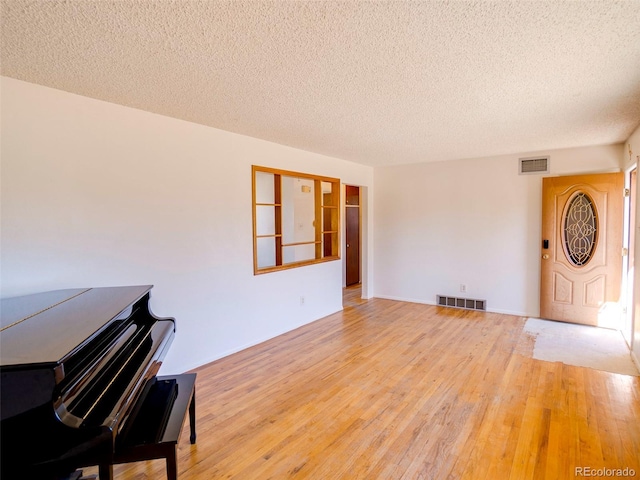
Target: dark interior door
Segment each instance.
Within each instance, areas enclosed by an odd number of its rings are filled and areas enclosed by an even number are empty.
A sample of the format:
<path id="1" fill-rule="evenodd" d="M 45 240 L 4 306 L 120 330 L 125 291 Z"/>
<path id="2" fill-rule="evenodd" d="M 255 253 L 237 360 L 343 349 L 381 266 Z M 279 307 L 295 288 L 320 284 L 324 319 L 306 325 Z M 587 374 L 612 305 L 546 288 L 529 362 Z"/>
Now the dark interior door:
<path id="1" fill-rule="evenodd" d="M 360 283 L 360 222 L 359 187 L 353 186 L 346 186 L 346 281 L 346 286 L 354 285 Z"/>

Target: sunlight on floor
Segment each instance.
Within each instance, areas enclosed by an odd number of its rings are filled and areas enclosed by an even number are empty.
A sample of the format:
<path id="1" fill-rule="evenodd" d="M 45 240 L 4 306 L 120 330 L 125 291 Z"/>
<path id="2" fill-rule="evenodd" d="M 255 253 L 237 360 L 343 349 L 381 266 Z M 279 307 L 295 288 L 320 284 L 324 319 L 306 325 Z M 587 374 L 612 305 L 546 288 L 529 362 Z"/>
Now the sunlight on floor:
<path id="1" fill-rule="evenodd" d="M 600 327 L 614 329 L 620 329 L 621 323 L 621 310 L 619 302 L 605 302 L 600 308 L 598 315 L 598 326 Z"/>

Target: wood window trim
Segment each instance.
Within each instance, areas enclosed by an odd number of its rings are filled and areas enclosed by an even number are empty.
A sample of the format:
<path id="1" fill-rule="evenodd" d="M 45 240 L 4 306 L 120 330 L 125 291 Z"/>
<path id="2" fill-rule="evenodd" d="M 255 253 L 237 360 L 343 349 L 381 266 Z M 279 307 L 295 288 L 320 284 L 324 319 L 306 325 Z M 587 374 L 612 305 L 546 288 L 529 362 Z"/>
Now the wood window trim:
<path id="1" fill-rule="evenodd" d="M 254 275 L 278 271 L 332 261 L 340 259 L 340 179 L 335 178 L 299 172 L 252 165 L 252 208 L 253 230 L 253 253 Z M 282 214 L 283 206 L 282 177 L 288 177 L 313 181 L 313 187 L 314 196 L 313 205 L 314 213 L 313 218 L 314 240 L 302 241 L 283 242 L 283 221 Z M 258 202 L 256 175 L 262 173 L 273 175 L 274 181 L 272 202 Z M 285 262 L 283 252 L 285 248 L 305 245 L 314 246 L 314 258 Z M 270 252 L 274 259 L 273 265 L 259 266 L 259 247 L 257 241 L 262 238 L 274 238 L 274 252 Z M 258 222 L 258 207 L 273 208 L 273 233 L 259 233 Z M 323 193 L 323 184 L 331 184 L 330 193 Z"/>

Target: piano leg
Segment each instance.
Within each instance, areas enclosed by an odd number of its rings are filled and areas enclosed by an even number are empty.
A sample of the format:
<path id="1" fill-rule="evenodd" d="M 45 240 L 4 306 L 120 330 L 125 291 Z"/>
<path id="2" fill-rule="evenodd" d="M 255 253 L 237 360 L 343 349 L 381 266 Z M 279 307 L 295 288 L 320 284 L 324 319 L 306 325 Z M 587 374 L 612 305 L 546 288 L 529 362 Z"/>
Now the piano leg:
<path id="1" fill-rule="evenodd" d="M 194 389 L 189 407 L 190 432 L 190 443 L 195 445 L 196 441 L 196 428 L 195 397 L 195 385 Z"/>
<path id="2" fill-rule="evenodd" d="M 99 467 L 99 480 L 113 480 L 113 465 L 111 464 L 100 464 Z"/>
<path id="3" fill-rule="evenodd" d="M 177 444 L 175 444 L 171 450 L 167 450 L 166 459 L 167 480 L 178 480 L 177 469 Z"/>

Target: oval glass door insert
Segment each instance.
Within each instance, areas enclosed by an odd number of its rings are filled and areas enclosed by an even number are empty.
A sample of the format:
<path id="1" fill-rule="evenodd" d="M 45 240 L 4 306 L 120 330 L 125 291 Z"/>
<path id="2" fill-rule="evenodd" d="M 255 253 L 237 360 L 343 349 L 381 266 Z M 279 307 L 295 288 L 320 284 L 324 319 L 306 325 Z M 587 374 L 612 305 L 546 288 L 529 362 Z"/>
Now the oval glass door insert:
<path id="1" fill-rule="evenodd" d="M 569 262 L 575 266 L 580 267 L 586 265 L 592 257 L 596 247 L 598 231 L 598 220 L 594 204 L 590 197 L 585 192 L 578 192 L 569 202 L 563 221 L 563 233 L 565 249 L 565 253 Z"/>

